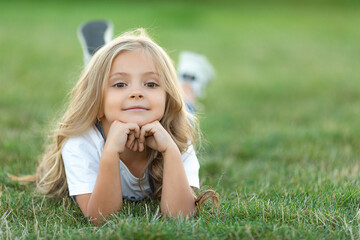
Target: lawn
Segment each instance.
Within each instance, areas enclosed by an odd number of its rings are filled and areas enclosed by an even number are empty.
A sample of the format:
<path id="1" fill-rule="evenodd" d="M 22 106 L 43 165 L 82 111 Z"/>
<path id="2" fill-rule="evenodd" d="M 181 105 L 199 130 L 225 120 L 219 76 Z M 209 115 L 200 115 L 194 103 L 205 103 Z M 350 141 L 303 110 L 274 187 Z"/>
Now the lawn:
<path id="1" fill-rule="evenodd" d="M 125 239 L 224 239 L 360 239 L 360 55 L 360 5 L 350 1 L 345 4 L 311 4 L 223 2 L 211 1 L 207 3 L 187 1 L 175 4 L 170 1 L 125 3 L 85 1 L 76 3 L 55 1 L 47 2 L 0 2 L 0 239 L 50 238 Z M 205 54 L 216 68 L 217 78 L 207 89 L 207 96 L 199 102 L 199 116 L 205 141 L 199 153 L 201 186 L 205 189 L 212 188 L 220 194 L 220 208 L 212 211 L 210 202 L 192 220 L 159 218 L 157 202 L 146 201 L 138 203 L 126 202 L 120 213 L 113 216 L 101 227 L 92 226 L 71 199 L 53 200 L 34 193 L 34 185 L 21 185 L 10 180 L 6 174 L 22 175 L 33 174 L 50 130 L 66 106 L 69 91 L 77 80 L 83 65 L 81 49 L 76 36 L 77 26 L 88 20 L 105 18 L 113 21 L 116 34 L 143 26 L 157 42 L 166 49 L 175 62 L 181 50 L 191 50 Z"/>

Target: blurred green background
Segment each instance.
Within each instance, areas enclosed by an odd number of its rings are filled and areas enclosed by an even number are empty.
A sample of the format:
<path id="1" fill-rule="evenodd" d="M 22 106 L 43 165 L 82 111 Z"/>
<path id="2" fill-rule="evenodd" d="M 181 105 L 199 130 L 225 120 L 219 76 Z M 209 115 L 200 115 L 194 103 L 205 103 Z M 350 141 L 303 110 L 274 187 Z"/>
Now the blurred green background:
<path id="1" fill-rule="evenodd" d="M 206 98 L 200 100 L 199 116 L 206 141 L 199 155 L 201 164 L 201 184 L 219 191 L 222 200 L 221 214 L 203 223 L 213 227 L 212 231 L 201 227 L 189 232 L 201 237 L 316 238 L 336 238 L 359 237 L 359 220 L 358 207 L 360 203 L 359 182 L 360 86 L 360 5 L 355 1 L 304 1 L 255 1 L 183 1 L 97 2 L 93 1 L 67 2 L 54 1 L 22 2 L 0 2 L 0 187 L 2 215 L 7 211 L 19 212 L 17 207 L 3 199 L 15 200 L 23 193 L 29 199 L 38 199 L 32 195 L 32 187 L 24 187 L 10 182 L 6 176 L 7 172 L 17 175 L 34 173 L 38 157 L 42 152 L 47 134 L 66 105 L 69 91 L 77 80 L 83 65 L 82 52 L 75 33 L 79 25 L 91 19 L 110 19 L 114 24 L 114 33 L 118 35 L 125 31 L 143 26 L 176 62 L 180 51 L 189 50 L 205 54 L 216 69 L 216 79 L 207 89 Z M 165 237 L 182 236 L 180 226 L 165 222 L 171 231 L 161 230 Z M 10 221 L 20 221 L 25 215 L 19 213 Z M 70 223 L 63 226 L 71 233 L 75 230 Z M 288 216 L 280 215 L 283 209 L 288 209 Z M 14 229 L 13 236 L 22 235 Z M 266 203 L 275 203 L 266 209 Z M 1 223 L 0 229 L 6 229 Z M 230 230 L 238 234 L 231 235 Z"/>

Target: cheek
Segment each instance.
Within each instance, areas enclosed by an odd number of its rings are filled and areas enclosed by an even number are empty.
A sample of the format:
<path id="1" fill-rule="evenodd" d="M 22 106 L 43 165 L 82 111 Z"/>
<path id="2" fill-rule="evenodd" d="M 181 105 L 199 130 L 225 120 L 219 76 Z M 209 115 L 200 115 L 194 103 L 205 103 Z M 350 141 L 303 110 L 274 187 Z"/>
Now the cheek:
<path id="1" fill-rule="evenodd" d="M 121 100 L 120 98 L 115 96 L 111 94 L 108 94 L 105 98 L 104 96 L 103 107 L 103 112 L 106 114 L 111 114 L 114 110 L 119 108 L 119 103 Z"/>
<path id="2" fill-rule="evenodd" d="M 164 113 L 166 105 L 166 101 L 167 97 L 166 93 L 162 94 L 161 95 L 159 93 L 160 98 L 159 96 L 159 103 L 161 106 L 161 108 L 163 112 Z"/>
<path id="3" fill-rule="evenodd" d="M 166 102 L 166 95 L 165 95 L 161 93 L 160 92 L 157 96 L 156 101 L 157 109 L 156 107 L 157 111 L 156 112 L 157 118 L 162 118 L 165 112 Z"/>

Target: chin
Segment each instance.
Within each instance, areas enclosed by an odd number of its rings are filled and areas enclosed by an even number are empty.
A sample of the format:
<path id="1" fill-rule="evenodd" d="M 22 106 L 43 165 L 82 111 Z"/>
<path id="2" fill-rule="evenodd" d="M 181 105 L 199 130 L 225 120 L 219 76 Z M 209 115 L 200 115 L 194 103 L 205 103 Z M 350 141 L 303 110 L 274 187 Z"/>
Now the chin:
<path id="1" fill-rule="evenodd" d="M 128 123 L 135 123 L 139 125 L 139 127 L 141 127 L 156 120 L 157 119 L 153 120 L 149 119 L 147 120 L 136 118 L 130 118 L 126 119 L 120 120 L 121 122 Z"/>
<path id="2" fill-rule="evenodd" d="M 151 116 L 138 114 L 131 114 L 127 115 L 124 115 L 120 116 L 118 120 L 125 123 L 135 123 L 139 125 L 139 127 L 141 127 L 147 124 L 151 123 L 155 121 L 159 121 L 162 119 L 163 115 L 159 114 L 155 115 L 155 114 Z"/>
<path id="3" fill-rule="evenodd" d="M 138 124 L 140 128 L 145 125 L 151 122 L 140 121 L 135 122 Z"/>

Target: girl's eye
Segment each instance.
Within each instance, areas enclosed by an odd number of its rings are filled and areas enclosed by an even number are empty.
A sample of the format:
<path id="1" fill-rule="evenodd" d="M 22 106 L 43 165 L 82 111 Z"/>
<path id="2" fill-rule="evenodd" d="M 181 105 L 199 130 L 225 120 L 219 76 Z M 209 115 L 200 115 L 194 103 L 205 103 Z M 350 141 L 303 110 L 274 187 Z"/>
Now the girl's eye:
<path id="1" fill-rule="evenodd" d="M 149 82 L 144 85 L 150 88 L 154 88 L 158 86 L 160 86 L 156 83 L 152 82 Z"/>
<path id="2" fill-rule="evenodd" d="M 118 88 L 122 88 L 126 86 L 126 84 L 122 82 L 114 84 L 114 87 Z"/>

